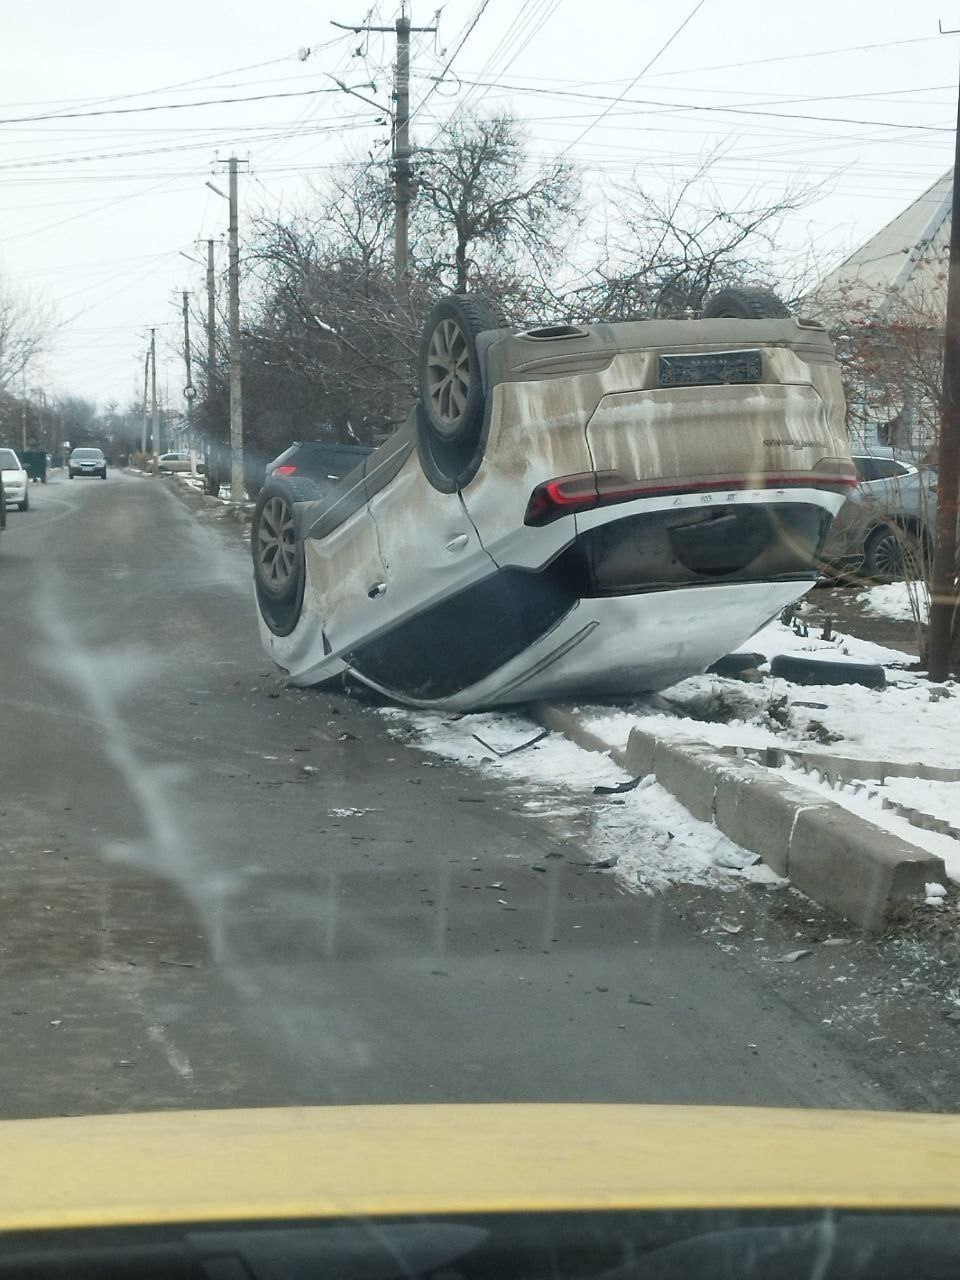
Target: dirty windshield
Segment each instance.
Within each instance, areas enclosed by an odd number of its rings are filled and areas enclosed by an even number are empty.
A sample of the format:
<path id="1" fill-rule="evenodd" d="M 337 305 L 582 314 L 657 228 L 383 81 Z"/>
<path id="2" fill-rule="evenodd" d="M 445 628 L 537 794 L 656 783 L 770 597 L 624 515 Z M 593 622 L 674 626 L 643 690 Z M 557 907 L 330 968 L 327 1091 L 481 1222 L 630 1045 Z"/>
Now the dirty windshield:
<path id="1" fill-rule="evenodd" d="M 624 1105 L 623 1132 L 647 1132 L 651 1107 L 748 1109 L 728 1139 L 768 1151 L 767 1109 L 948 1114 L 960 1105 L 960 721 L 957 539 L 959 347 L 947 345 L 954 163 L 960 4 L 807 3 L 799 14 L 754 0 L 574 5 L 553 0 L 235 4 L 230 11 L 173 0 L 141 25 L 118 0 L 22 6 L 4 39 L 0 157 L 4 178 L 0 274 L 0 644 L 6 663 L 0 734 L 0 1121 L 75 1121 L 152 1115 L 150 1133 L 172 1135 L 164 1169 L 218 1148 L 233 1128 L 189 1131 L 180 1113 L 287 1114 L 322 1147 L 333 1116 L 391 1104 L 427 1135 L 383 1138 L 400 1194 L 417 1166 L 442 1170 L 449 1198 L 416 1200 L 416 1212 L 447 1211 L 485 1166 L 477 1113 L 443 1111 L 428 1124 L 416 1105 L 531 1105 L 489 1125 L 537 1163 L 476 1212 L 571 1208 L 548 1179 L 579 1159 L 590 1121 L 537 1119 L 543 1106 Z M 664 1206 L 724 1210 L 734 1199 L 720 1163 L 701 1167 L 694 1142 L 662 1139 L 674 1162 L 715 1182 Z M 949 1210 L 899 1189 L 871 1202 L 876 1153 L 856 1173 L 865 1198 L 825 1185 L 808 1203 Z M 754 1179 L 736 1203 L 780 1212 L 790 1197 L 733 1151 L 727 1165 Z M 639 1158 L 608 1202 L 642 1212 L 653 1166 Z M 810 1128 L 809 1169 L 840 1179 L 827 1125 Z M 425 1154 L 443 1131 L 462 1145 L 456 1169 Z M 153 1149 L 131 1128 L 125 1161 Z M 925 1160 L 891 1161 L 904 1185 Z M 206 1164 L 196 1194 L 225 1187 Z"/>

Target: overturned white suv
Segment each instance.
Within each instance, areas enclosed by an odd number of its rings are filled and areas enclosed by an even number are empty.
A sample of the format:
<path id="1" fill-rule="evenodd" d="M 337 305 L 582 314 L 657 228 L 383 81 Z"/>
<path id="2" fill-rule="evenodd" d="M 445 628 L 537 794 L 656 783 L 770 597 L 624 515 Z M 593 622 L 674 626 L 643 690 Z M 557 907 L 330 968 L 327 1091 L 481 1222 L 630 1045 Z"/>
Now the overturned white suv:
<path id="1" fill-rule="evenodd" d="M 726 290 L 709 302 L 702 319 L 563 325 L 512 332 L 482 299 L 469 295 L 442 298 L 427 319 L 421 351 L 419 400 L 403 427 L 341 480 L 317 483 L 298 476 L 268 480 L 257 503 L 252 533 L 256 593 L 265 648 L 296 684 L 316 684 L 346 673 L 398 701 L 420 706 L 471 709 L 546 697 L 624 694 L 660 689 L 707 668 L 807 590 L 816 578 L 815 561 L 834 517 L 856 481 L 846 439 L 844 397 L 831 343 L 823 328 L 790 316 L 774 296 L 759 290 Z"/>

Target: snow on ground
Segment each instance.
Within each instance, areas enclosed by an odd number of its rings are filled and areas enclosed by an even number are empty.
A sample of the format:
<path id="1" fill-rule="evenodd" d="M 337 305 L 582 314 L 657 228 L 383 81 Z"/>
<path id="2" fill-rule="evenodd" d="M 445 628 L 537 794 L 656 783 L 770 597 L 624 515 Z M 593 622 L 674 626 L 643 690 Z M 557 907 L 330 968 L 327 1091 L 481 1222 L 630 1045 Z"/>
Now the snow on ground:
<path id="1" fill-rule="evenodd" d="M 883 797 L 899 800 L 898 787 L 890 784 L 911 782 L 915 788 L 918 780 L 891 779 L 888 784 L 858 788 L 848 783 L 836 788 L 821 780 L 817 773 L 810 774 L 800 769 L 786 767 L 778 772 L 791 783 L 827 797 L 875 825 L 896 835 L 907 842 L 925 849 L 943 859 L 948 877 L 955 882 L 960 882 L 960 842 L 949 836 L 918 828 L 891 810 L 883 808 Z M 914 800 L 900 801 L 960 824 L 960 783 L 936 784 L 925 783 L 924 786 L 938 786 L 941 790 L 940 808 L 933 810 Z"/>
<path id="2" fill-rule="evenodd" d="M 631 779 L 605 755 L 582 750 L 559 734 L 550 733 L 531 744 L 542 730 L 521 714 L 489 712 L 457 717 L 384 708 L 390 732 L 411 741 L 417 748 L 506 780 L 524 808 L 546 820 L 561 839 L 570 839 L 590 862 L 611 868 L 628 887 L 653 891 L 674 883 L 720 883 L 746 879 L 768 883 L 781 883 L 775 875 L 711 825 L 695 819 L 652 778 L 641 780 L 634 790 L 611 796 L 595 796 L 594 786 L 613 786 Z M 520 747 L 511 755 L 496 754 Z"/>
<path id="3" fill-rule="evenodd" d="M 929 611 L 929 595 L 925 583 L 901 581 L 874 585 L 860 592 L 856 598 L 864 607 L 864 612 L 869 615 L 880 616 L 895 620 L 911 622 L 915 620 L 912 601 L 916 601 L 923 622 L 927 622 Z"/>
<path id="4" fill-rule="evenodd" d="M 881 662 L 887 669 L 888 688 L 876 691 L 857 685 L 797 685 L 769 675 L 769 662 L 760 667 L 764 677 L 756 683 L 709 675 L 690 678 L 654 697 L 616 708 L 596 706 L 579 708 L 588 729 L 612 747 L 625 747 L 631 728 L 638 727 L 662 737 L 700 741 L 716 746 L 781 747 L 862 759 L 960 767 L 960 684 L 931 685 L 922 675 L 903 669 L 910 661 L 909 655 L 842 635 L 825 642 L 818 631 L 801 636 L 778 620 L 770 624 L 742 648 L 771 658 L 779 653 L 798 653 L 815 659 Z M 834 791 L 829 784 L 797 767 L 783 770 L 794 784 L 828 796 L 877 825 L 944 858 L 952 880 L 960 881 L 960 842 L 949 836 L 921 829 L 882 806 L 884 797 L 960 827 L 960 783 L 893 778 L 862 791 L 848 785 Z"/>
<path id="5" fill-rule="evenodd" d="M 798 654 L 815 659 L 865 661 L 886 665 L 888 686 L 880 692 L 857 685 L 798 685 L 770 676 L 768 664 L 758 684 L 708 674 L 684 680 L 657 696 L 613 709 L 601 706 L 581 707 L 590 729 L 612 745 L 624 747 L 631 728 L 637 725 L 661 736 L 687 737 L 717 745 L 794 747 L 809 750 L 830 750 L 846 756 L 960 766 L 960 688 L 952 682 L 934 689 L 922 675 L 902 669 L 913 660 L 900 651 L 842 635 L 826 642 L 812 627 L 808 636 L 797 635 L 791 628 L 775 620 L 741 649 L 761 653 L 768 659 L 780 653 Z"/>

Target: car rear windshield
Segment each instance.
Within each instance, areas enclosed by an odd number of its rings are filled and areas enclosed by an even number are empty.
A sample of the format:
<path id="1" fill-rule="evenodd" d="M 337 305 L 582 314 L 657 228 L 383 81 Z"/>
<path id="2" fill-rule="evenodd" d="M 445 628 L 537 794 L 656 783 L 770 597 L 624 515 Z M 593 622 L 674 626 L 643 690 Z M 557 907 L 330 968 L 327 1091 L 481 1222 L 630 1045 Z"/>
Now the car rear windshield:
<path id="1" fill-rule="evenodd" d="M 82 448 L 73 451 L 70 458 L 78 460 L 100 460 L 103 456 L 102 451 L 98 449 L 86 448 Z"/>
<path id="2" fill-rule="evenodd" d="M 0 469 L 5 470 L 20 470 L 20 464 L 14 451 L 10 449 L 0 449 Z"/>
<path id="3" fill-rule="evenodd" d="M 910 473 L 913 468 L 896 460 L 865 456 L 854 457 L 854 461 L 860 481 L 870 481 L 900 477 Z"/>

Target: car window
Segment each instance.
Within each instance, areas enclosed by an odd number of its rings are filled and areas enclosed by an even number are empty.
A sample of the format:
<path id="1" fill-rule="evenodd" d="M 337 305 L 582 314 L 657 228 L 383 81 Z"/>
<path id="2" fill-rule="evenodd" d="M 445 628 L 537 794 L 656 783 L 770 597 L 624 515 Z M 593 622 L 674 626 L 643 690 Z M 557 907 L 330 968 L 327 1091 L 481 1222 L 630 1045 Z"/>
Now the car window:
<path id="1" fill-rule="evenodd" d="M 874 475 L 870 478 L 880 480 L 894 478 L 909 474 L 912 469 L 908 466 L 892 459 L 872 459 Z"/>
<path id="2" fill-rule="evenodd" d="M 17 456 L 13 450 L 9 449 L 0 449 L 0 469 L 9 470 L 19 470 L 20 466 Z"/>
<path id="3" fill-rule="evenodd" d="M 853 461 L 858 474 L 858 478 L 861 483 L 894 478 L 911 474 L 913 467 L 893 459 L 881 458 L 870 455 L 853 456 Z"/>

